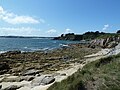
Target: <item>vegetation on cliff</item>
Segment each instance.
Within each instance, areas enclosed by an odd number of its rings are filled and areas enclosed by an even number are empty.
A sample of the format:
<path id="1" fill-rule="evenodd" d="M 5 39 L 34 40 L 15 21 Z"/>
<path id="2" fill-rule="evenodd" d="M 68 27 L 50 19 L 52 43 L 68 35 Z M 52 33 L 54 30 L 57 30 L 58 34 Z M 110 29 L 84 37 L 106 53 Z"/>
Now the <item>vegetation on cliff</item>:
<path id="1" fill-rule="evenodd" d="M 53 40 L 71 40 L 75 41 L 84 40 L 92 40 L 98 38 L 98 39 L 103 38 L 112 37 L 113 36 L 117 37 L 120 36 L 119 31 L 120 33 L 119 29 L 116 33 L 108 33 L 96 31 L 97 32 L 91 32 L 93 31 L 89 32 L 91 31 L 85 32 L 85 33 L 80 35 L 80 34 L 69 33 L 67 34 L 62 34 L 61 36 L 53 38 L 55 39 Z"/>
<path id="2" fill-rule="evenodd" d="M 65 80 L 64 80 L 61 82 L 57 82 L 52 85 L 48 90 L 119 90 L 120 84 L 120 64 L 119 66 L 120 62 L 120 53 L 119 55 L 107 57 L 108 58 L 103 58 L 101 59 L 88 64 L 85 66 L 84 66 L 82 70 L 79 70 L 71 76 L 70 76 Z"/>

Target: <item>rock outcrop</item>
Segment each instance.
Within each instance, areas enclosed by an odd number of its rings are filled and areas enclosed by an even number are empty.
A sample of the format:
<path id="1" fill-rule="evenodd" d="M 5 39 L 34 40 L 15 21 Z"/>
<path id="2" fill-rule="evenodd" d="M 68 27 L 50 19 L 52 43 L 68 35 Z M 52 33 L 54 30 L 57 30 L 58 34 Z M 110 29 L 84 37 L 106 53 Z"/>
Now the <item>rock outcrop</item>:
<path id="1" fill-rule="evenodd" d="M 112 48 L 108 54 L 108 56 L 112 55 L 116 55 L 120 53 L 120 42 L 118 45 L 113 48 Z"/>
<path id="2" fill-rule="evenodd" d="M 46 85 L 51 83 L 55 81 L 55 78 L 51 76 L 46 76 L 42 79 L 41 83 L 42 85 Z"/>
<path id="3" fill-rule="evenodd" d="M 25 72 L 22 74 L 23 76 L 34 75 L 34 77 L 37 73 L 38 75 L 40 71 L 38 70 L 32 69 L 30 70 L 29 70 Z"/>
<path id="4" fill-rule="evenodd" d="M 111 36 L 111 37 L 104 38 L 100 39 L 96 39 L 91 41 L 88 47 L 95 48 L 97 46 L 99 46 L 103 48 L 112 48 L 116 46 L 116 44 L 117 46 L 119 42 L 120 44 L 120 37 Z"/>

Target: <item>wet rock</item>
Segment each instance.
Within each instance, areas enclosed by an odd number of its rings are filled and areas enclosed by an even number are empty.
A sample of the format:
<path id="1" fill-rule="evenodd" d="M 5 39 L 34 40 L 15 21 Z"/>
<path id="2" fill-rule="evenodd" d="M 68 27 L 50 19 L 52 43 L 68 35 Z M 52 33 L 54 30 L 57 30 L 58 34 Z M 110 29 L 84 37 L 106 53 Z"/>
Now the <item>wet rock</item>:
<path id="1" fill-rule="evenodd" d="M 7 54 L 21 54 L 21 51 L 9 51 L 7 52 L 5 53 Z"/>
<path id="2" fill-rule="evenodd" d="M 36 76 L 34 75 L 39 74 L 39 70 L 31 69 L 33 70 L 29 70 L 22 74 L 24 76 L 31 75 L 33 75 Z"/>

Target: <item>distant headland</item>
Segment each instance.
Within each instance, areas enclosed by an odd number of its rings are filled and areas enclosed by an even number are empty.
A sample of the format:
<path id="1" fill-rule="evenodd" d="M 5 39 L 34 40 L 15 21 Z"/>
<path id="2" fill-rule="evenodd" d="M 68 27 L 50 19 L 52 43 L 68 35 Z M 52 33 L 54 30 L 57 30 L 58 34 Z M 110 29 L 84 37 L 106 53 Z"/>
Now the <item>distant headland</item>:
<path id="1" fill-rule="evenodd" d="M 119 30 L 115 33 L 108 33 L 96 31 L 95 32 L 91 31 L 86 32 L 83 34 L 77 34 L 71 33 L 65 34 L 61 34 L 61 36 L 53 38 L 55 39 L 53 40 L 71 40 L 75 41 L 84 40 L 91 40 L 99 38 L 103 38 L 107 37 L 116 36 L 116 37 L 120 36 L 120 30 Z"/>
<path id="2" fill-rule="evenodd" d="M 0 38 L 55 38 L 53 37 L 45 37 L 33 36 L 0 36 Z"/>

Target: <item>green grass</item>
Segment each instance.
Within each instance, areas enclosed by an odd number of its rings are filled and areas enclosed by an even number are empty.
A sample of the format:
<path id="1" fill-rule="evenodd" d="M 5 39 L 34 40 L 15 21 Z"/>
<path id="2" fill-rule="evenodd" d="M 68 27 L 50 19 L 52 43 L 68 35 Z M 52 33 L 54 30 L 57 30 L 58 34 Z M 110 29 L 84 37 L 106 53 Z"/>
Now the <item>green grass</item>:
<path id="1" fill-rule="evenodd" d="M 97 36 L 96 38 L 98 39 L 111 37 L 120 37 L 120 34 L 112 33 L 105 33 L 107 34 Z"/>
<path id="2" fill-rule="evenodd" d="M 57 82 L 51 86 L 48 90 L 120 90 L 120 53 L 119 55 L 107 57 L 108 58 L 103 58 L 99 60 L 92 62 L 83 67 L 83 69 L 81 71 L 79 70 L 74 74 L 73 75 L 68 77 L 67 79 L 60 82 Z"/>

